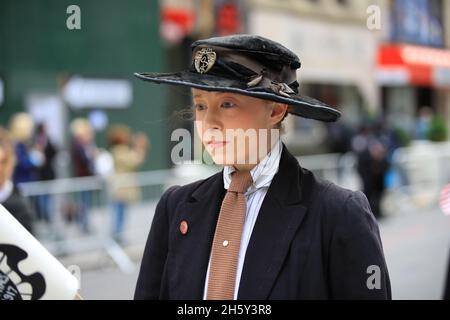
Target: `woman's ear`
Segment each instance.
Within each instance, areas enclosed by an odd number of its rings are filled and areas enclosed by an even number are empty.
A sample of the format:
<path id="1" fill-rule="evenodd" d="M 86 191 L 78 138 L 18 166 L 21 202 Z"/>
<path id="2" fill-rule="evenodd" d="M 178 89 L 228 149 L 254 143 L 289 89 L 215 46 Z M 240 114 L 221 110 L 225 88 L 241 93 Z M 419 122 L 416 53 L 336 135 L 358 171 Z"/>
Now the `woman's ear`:
<path id="1" fill-rule="evenodd" d="M 274 102 L 272 102 L 272 109 L 270 119 L 272 125 L 276 125 L 275 124 L 280 122 L 284 117 L 288 110 L 288 106 L 289 105 L 280 103 Z"/>

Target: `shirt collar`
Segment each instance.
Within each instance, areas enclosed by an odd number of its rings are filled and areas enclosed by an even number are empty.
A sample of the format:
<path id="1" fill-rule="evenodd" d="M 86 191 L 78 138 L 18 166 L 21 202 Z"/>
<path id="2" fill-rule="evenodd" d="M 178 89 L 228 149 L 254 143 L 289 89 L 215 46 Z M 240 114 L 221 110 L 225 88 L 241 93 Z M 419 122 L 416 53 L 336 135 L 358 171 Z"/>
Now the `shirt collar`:
<path id="1" fill-rule="evenodd" d="M 9 179 L 8 182 L 7 180 L 1 189 L 0 187 L 0 203 L 2 203 L 6 201 L 10 196 L 13 192 L 14 187 L 12 182 Z"/>
<path id="2" fill-rule="evenodd" d="M 271 150 L 250 172 L 253 180 L 253 184 L 249 188 L 245 194 L 249 194 L 263 187 L 269 187 L 274 176 L 278 172 L 282 149 L 282 144 L 279 139 L 274 145 Z M 231 175 L 236 169 L 232 166 L 225 166 L 223 172 L 224 189 L 228 189 L 231 182 Z"/>

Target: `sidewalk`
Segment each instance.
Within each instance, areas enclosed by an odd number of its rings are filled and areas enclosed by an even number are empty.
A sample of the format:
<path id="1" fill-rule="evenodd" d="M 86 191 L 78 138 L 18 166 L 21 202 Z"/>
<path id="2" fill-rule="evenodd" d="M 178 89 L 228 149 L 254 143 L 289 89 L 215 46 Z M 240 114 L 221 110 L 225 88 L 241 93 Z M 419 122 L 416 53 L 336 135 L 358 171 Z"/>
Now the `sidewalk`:
<path id="1" fill-rule="evenodd" d="M 442 299 L 448 259 L 450 252 L 450 216 L 446 216 L 436 207 L 430 211 L 402 213 L 388 218 L 380 222 L 380 230 L 389 271 L 394 299 Z"/>

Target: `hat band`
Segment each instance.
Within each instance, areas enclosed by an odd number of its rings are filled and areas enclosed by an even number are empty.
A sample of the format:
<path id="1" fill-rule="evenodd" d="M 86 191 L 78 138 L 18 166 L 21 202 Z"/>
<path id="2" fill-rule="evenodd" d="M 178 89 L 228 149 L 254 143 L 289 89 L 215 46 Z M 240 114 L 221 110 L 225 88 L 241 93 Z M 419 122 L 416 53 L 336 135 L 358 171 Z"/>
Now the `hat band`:
<path id="1" fill-rule="evenodd" d="M 246 82 L 249 90 L 254 91 L 269 89 L 278 94 L 285 96 L 298 93 L 298 89 L 299 85 L 296 79 L 296 71 L 288 65 L 283 65 L 280 71 L 274 70 L 243 54 L 236 53 L 238 51 L 220 47 L 210 46 L 199 46 L 194 49 L 192 56 L 191 72 L 202 73 L 234 79 Z"/>

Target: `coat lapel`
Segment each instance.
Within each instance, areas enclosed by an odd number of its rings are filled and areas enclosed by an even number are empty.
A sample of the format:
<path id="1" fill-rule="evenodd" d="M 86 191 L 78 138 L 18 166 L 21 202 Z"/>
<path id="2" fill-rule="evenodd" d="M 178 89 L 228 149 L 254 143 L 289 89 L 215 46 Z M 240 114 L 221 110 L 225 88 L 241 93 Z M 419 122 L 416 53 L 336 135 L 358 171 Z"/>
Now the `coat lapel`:
<path id="1" fill-rule="evenodd" d="M 283 150 L 280 161 L 279 171 L 274 177 L 265 197 L 256 221 L 246 253 L 240 284 L 238 299 L 267 299 L 289 249 L 290 244 L 306 213 L 307 209 L 302 203 L 302 192 L 301 169 L 297 161 L 287 150 L 283 144 Z"/>
<path id="2" fill-rule="evenodd" d="M 169 273 L 170 291 L 171 299 L 202 299 L 208 263 L 216 225 L 220 209 L 220 206 L 226 191 L 223 187 L 223 173 L 219 172 L 204 182 L 193 192 L 188 200 L 180 204 L 177 209 L 178 213 L 172 225 L 173 240 L 171 264 L 173 271 Z M 184 235 L 181 234 L 179 228 L 181 221 L 186 221 L 188 226 L 188 232 Z"/>

